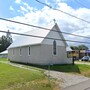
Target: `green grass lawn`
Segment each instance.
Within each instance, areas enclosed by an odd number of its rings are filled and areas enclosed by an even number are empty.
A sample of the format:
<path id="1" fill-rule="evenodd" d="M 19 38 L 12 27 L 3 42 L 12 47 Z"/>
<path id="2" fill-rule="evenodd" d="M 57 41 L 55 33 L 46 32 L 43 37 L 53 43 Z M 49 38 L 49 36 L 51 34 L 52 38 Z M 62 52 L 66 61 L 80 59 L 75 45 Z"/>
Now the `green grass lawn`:
<path id="1" fill-rule="evenodd" d="M 0 90 L 54 90 L 55 86 L 56 87 L 54 82 L 52 81 L 51 85 L 50 86 L 46 77 L 43 72 L 38 70 L 36 71 L 31 70 L 27 70 L 23 69 L 8 65 L 9 64 L 0 63 Z"/>
<path id="2" fill-rule="evenodd" d="M 62 72 L 73 73 L 80 74 L 85 76 L 90 77 L 90 65 L 80 64 L 77 64 L 73 65 L 57 65 L 51 66 L 51 70 L 61 71 Z"/>
<path id="3" fill-rule="evenodd" d="M 69 73 L 80 74 L 85 76 L 90 77 L 90 65 L 82 64 L 77 64 L 73 65 L 52 65 L 50 66 L 50 70 L 53 70 L 63 72 Z M 35 65 L 35 67 L 43 68 L 44 69 L 48 69 L 48 66 L 43 66 Z"/>
<path id="4" fill-rule="evenodd" d="M 0 58 L 0 61 L 8 61 L 8 59 L 4 58 Z"/>
<path id="5" fill-rule="evenodd" d="M 23 69 L 8 65 L 9 64 L 0 63 L 0 90 L 59 90 L 57 85 L 54 83 L 56 82 L 51 80 L 51 84 L 50 86 L 46 76 L 44 74 L 44 70 L 42 70 L 42 68 L 44 69 L 48 69 L 48 66 L 31 65 L 29 66 L 30 65 L 26 66 L 26 65 L 23 67 L 27 67 L 33 69 L 31 70 L 27 70 Z M 90 65 L 80 64 L 76 64 L 74 65 L 51 65 L 50 68 L 52 70 L 63 72 L 69 73 L 80 74 L 85 76 L 90 77 Z M 5 62 L 9 60 L 1 59 L 0 59 L 1 61 L 5 61 Z"/>

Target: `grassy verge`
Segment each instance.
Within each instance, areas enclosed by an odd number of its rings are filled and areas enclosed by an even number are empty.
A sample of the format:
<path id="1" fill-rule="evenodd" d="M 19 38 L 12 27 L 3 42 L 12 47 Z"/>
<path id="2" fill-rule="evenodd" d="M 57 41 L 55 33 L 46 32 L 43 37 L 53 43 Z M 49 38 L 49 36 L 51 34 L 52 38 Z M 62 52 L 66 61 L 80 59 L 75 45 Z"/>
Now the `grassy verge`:
<path id="1" fill-rule="evenodd" d="M 90 77 L 90 65 L 82 64 L 77 64 L 73 65 L 52 65 L 50 66 L 50 70 L 53 70 L 63 72 L 69 73 L 80 74 L 85 76 Z M 35 67 L 46 69 L 48 69 L 48 66 L 43 66 L 35 65 Z"/>
<path id="2" fill-rule="evenodd" d="M 76 64 L 74 65 L 59 65 L 51 66 L 52 71 L 53 70 L 57 70 L 58 71 L 71 73 L 84 75 L 85 76 L 90 77 L 90 65 L 80 64 Z"/>
<path id="3" fill-rule="evenodd" d="M 38 70 L 36 71 L 30 70 L 26 70 L 19 68 L 14 67 L 7 64 L 0 63 L 0 90 L 54 90 L 55 86 L 56 88 L 54 81 L 51 82 L 51 84 L 50 86 L 46 77 L 42 72 Z"/>
<path id="4" fill-rule="evenodd" d="M 53 81 L 52 79 L 51 84 L 50 86 L 46 76 L 44 74 L 44 70 L 41 69 L 48 69 L 48 66 L 33 65 L 27 66 L 26 65 L 24 66 L 30 68 L 33 70 L 26 70 L 19 68 L 14 67 L 7 64 L 0 63 L 0 90 L 59 90 L 57 84 L 55 87 L 55 81 Z M 80 74 L 85 76 L 90 77 L 90 65 L 82 64 L 76 64 L 74 65 L 51 65 L 50 68 L 52 70 L 63 72 L 69 73 Z M 0 59 L 2 61 L 6 61 L 8 60 L 2 59 Z"/>
<path id="5" fill-rule="evenodd" d="M 8 59 L 4 58 L 0 58 L 0 61 L 8 61 Z"/>

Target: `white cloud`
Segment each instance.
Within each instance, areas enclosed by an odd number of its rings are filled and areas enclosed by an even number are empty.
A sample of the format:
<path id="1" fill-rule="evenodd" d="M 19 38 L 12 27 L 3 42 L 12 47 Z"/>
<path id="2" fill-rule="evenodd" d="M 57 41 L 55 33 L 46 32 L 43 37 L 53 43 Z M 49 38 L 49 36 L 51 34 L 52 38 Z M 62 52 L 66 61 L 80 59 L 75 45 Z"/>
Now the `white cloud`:
<path id="1" fill-rule="evenodd" d="M 15 2 L 19 4 L 21 3 L 21 0 L 16 0 Z"/>
<path id="2" fill-rule="evenodd" d="M 34 8 L 29 6 L 27 3 L 23 2 L 22 3 L 28 11 L 33 11 L 33 9 L 36 10 L 38 10 Z"/>
<path id="3" fill-rule="evenodd" d="M 21 11 L 27 12 L 29 11 L 22 6 L 20 6 Z"/>
<path id="4" fill-rule="evenodd" d="M 87 23 L 72 17 L 65 14 L 61 12 L 53 10 L 47 7 L 46 6 L 41 9 L 42 10 L 37 10 L 32 7 L 30 7 L 27 3 L 23 3 L 24 6 L 22 7 L 21 5 L 20 8 L 19 12 L 24 14 L 22 15 L 24 16 L 18 16 L 10 19 L 13 20 L 21 22 L 30 24 L 34 25 L 43 26 L 41 27 L 45 26 L 50 23 L 51 20 L 52 22 L 55 17 L 56 21 L 58 24 L 62 32 L 65 31 L 63 32 L 68 32 L 73 34 L 77 34 L 85 36 L 90 36 L 90 23 Z M 59 9 L 66 12 L 76 16 L 80 18 L 82 18 L 88 21 L 90 21 L 90 9 L 85 8 L 81 8 L 77 9 L 76 10 L 69 6 L 65 3 L 58 3 L 57 6 L 58 4 L 58 9 Z M 6 30 L 10 29 L 11 31 L 18 32 L 22 33 L 28 31 L 32 29 L 31 27 L 17 24 L 12 23 L 8 23 L 0 21 L 0 29 Z M 65 38 L 71 40 L 69 39 L 74 40 L 85 40 L 82 38 L 76 37 L 69 35 L 65 35 Z M 27 13 L 24 13 L 25 12 Z"/>
<path id="5" fill-rule="evenodd" d="M 55 2 L 53 3 L 59 4 L 64 2 L 65 3 L 67 1 L 72 1 L 70 0 L 52 0 Z"/>
<path id="6" fill-rule="evenodd" d="M 11 5 L 10 7 L 10 10 L 13 11 L 14 11 L 14 9 Z"/>
<path id="7" fill-rule="evenodd" d="M 8 30 L 7 27 L 7 23 L 4 21 L 0 20 L 0 31 L 2 30 L 7 31 Z M 0 32 L 0 36 L 5 35 L 5 33 L 2 33 Z"/>
<path id="8" fill-rule="evenodd" d="M 49 5 L 50 5 L 50 1 L 49 3 L 48 0 L 45 0 L 45 3 Z"/>

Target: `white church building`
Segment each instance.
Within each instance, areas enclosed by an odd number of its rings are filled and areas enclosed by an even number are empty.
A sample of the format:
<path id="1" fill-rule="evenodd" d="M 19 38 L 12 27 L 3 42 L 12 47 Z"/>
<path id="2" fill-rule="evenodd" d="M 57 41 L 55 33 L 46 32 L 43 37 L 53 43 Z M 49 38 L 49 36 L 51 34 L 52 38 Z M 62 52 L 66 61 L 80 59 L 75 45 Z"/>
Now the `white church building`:
<path id="1" fill-rule="evenodd" d="M 60 30 L 57 24 L 56 22 L 54 26 L 50 25 L 47 27 L 51 30 L 37 29 L 36 27 L 36 30 L 32 30 L 25 34 L 31 35 L 33 36 L 19 36 L 17 40 L 16 40 L 9 46 L 8 51 L 8 57 L 10 60 L 10 61 L 29 64 L 47 65 L 48 64 L 71 64 L 72 62 L 72 60 L 67 58 L 67 54 L 66 47 L 68 46 Z M 34 36 L 39 36 L 37 37 L 32 37 Z M 54 30 L 56 31 L 53 31 Z"/>

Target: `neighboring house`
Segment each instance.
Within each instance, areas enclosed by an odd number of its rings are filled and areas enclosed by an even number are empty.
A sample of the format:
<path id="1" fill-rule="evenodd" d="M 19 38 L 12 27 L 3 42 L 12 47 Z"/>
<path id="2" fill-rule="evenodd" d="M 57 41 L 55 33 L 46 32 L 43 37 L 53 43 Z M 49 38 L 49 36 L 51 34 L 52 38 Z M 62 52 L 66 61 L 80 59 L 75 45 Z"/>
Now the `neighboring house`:
<path id="1" fill-rule="evenodd" d="M 7 58 L 8 56 L 8 51 L 6 50 L 0 53 L 0 58 Z"/>
<path id="2" fill-rule="evenodd" d="M 89 56 L 90 58 L 90 50 L 80 50 L 79 53 L 80 59 L 84 57 L 85 56 Z"/>
<path id="3" fill-rule="evenodd" d="M 71 59 L 67 59 L 67 52 L 66 50 L 67 44 L 59 28 L 57 24 L 56 24 L 53 26 L 51 25 L 46 28 L 49 28 L 50 30 L 39 29 L 33 30 L 27 33 L 29 35 L 31 35 L 43 37 L 45 38 L 42 38 L 27 36 L 21 36 L 9 46 L 8 51 L 8 57 L 10 60 L 11 61 L 24 63 L 35 64 L 43 65 L 52 64 L 68 64 L 72 63 L 72 60 Z M 52 38 L 53 39 L 48 39 L 48 38 Z M 54 31 L 51 30 L 56 30 Z M 59 39 L 61 40 L 58 40 Z"/>
<path id="4" fill-rule="evenodd" d="M 90 58 L 90 50 L 70 50 L 69 46 L 67 49 L 67 57 L 69 58 L 73 58 L 73 57 L 77 60 L 78 60 L 84 57 L 85 56 L 89 56 Z"/>

